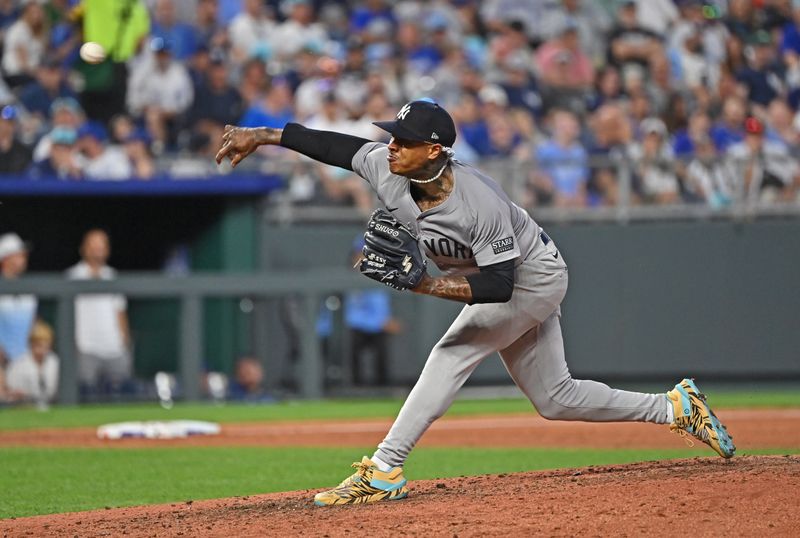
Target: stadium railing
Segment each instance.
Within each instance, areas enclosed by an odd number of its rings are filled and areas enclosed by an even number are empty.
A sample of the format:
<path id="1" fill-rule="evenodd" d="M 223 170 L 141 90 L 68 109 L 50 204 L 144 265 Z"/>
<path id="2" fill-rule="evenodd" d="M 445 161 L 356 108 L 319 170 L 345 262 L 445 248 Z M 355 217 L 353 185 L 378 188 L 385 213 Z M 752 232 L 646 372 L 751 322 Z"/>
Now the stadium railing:
<path id="1" fill-rule="evenodd" d="M 299 384 L 300 396 L 306 398 L 320 398 L 323 394 L 320 352 L 314 327 L 323 295 L 346 289 L 363 289 L 371 286 L 372 282 L 345 268 L 325 268 L 300 272 L 296 271 L 217 275 L 213 274 L 194 274 L 187 276 L 173 277 L 149 273 L 126 273 L 113 281 L 82 281 L 66 280 L 63 276 L 33 275 L 17 280 L 0 281 L 0 294 L 34 294 L 41 299 L 54 299 L 56 303 L 56 346 L 60 359 L 59 402 L 66 404 L 78 403 L 78 390 L 76 356 L 74 342 L 74 299 L 79 294 L 104 293 L 120 293 L 131 299 L 166 298 L 178 298 L 180 302 L 179 367 L 178 377 L 186 400 L 199 400 L 203 358 L 202 343 L 203 299 L 240 297 L 265 298 L 295 295 L 301 298 L 305 307 L 303 334 L 312 336 L 300 339 L 301 350 Z"/>

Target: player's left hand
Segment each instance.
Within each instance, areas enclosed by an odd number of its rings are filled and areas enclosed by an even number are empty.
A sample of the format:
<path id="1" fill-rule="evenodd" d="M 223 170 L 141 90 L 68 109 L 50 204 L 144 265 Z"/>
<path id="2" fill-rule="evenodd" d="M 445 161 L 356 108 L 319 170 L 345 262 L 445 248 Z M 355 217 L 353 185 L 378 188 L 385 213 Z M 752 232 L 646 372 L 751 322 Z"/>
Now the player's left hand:
<path id="1" fill-rule="evenodd" d="M 216 161 L 219 165 L 226 156 L 230 159 L 232 167 L 234 167 L 245 158 L 256 150 L 259 145 L 257 141 L 255 131 L 249 128 L 236 127 L 231 125 L 226 125 L 222 137 L 222 144 L 216 155 Z"/>
<path id="2" fill-rule="evenodd" d="M 362 252 L 363 257 L 358 266 L 360 272 L 370 278 L 398 290 L 412 289 L 418 286 L 426 274 L 426 262 L 421 253 L 415 236 L 384 209 L 377 209 L 372 215 L 368 224 L 368 229 L 364 236 L 365 242 Z"/>

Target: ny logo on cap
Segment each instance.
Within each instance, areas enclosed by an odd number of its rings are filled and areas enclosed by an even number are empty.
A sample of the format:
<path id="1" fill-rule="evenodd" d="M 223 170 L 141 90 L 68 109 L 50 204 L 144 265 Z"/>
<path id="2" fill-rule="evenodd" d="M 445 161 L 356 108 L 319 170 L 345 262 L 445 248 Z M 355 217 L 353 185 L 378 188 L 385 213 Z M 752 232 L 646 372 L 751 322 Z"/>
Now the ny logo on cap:
<path id="1" fill-rule="evenodd" d="M 433 132 L 430 138 L 434 140 L 438 140 L 439 138 L 439 137 L 436 132 Z"/>
<path id="2" fill-rule="evenodd" d="M 406 119 L 405 118 L 411 110 L 411 108 L 410 104 L 405 104 L 400 110 L 397 114 L 396 118 L 402 120 Z"/>

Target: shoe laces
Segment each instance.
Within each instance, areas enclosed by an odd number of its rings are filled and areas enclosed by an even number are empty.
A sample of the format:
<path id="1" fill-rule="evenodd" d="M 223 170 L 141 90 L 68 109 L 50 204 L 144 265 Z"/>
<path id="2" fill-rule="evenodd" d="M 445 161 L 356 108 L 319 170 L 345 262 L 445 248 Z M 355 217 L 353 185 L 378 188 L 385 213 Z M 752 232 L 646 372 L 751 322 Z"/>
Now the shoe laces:
<path id="1" fill-rule="evenodd" d="M 367 478 L 367 473 L 371 466 L 362 462 L 352 462 L 351 467 L 356 469 L 355 473 L 342 481 L 338 487 L 346 487 L 350 486 L 355 483 L 358 479 Z"/>
<path id="2" fill-rule="evenodd" d="M 351 467 L 357 469 L 356 474 L 361 475 L 359 476 L 365 477 L 367 472 L 372 466 L 362 461 L 359 462 L 353 462 Z"/>
<path id="3" fill-rule="evenodd" d="M 694 443 L 689 434 L 683 429 L 679 426 L 675 425 L 670 428 L 672 433 L 676 433 L 684 440 L 688 447 L 694 447 Z"/>

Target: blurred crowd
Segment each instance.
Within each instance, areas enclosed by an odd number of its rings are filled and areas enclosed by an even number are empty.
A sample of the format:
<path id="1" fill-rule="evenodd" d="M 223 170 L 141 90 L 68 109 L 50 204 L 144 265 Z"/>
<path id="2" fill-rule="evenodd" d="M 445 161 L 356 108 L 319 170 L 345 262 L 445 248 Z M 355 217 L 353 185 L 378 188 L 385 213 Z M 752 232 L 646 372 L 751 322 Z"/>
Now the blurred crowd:
<path id="1" fill-rule="evenodd" d="M 53 329 L 41 318 L 38 298 L 31 294 L 0 294 L 0 403 L 34 403 L 43 408 L 56 398 L 59 380 L 59 358 L 53 353 L 54 339 Z M 116 294 L 90 294 L 76 296 L 74 308 L 75 331 L 74 340 L 77 356 L 78 377 L 82 399 L 88 401 L 132 392 L 133 375 L 130 332 L 128 324 L 126 297 Z M 107 264 L 111 249 L 109 235 L 101 229 L 92 229 L 86 232 L 78 250 L 80 260 L 66 270 L 65 277 L 71 280 L 112 280 L 117 272 Z M 0 284 L 20 278 L 26 273 L 30 246 L 13 231 L 0 235 Z"/>
<path id="2" fill-rule="evenodd" d="M 422 97 L 436 99 L 453 114 L 459 129 L 456 157 L 470 163 L 504 162 L 503 181 L 513 174 L 518 201 L 526 207 L 549 205 L 572 207 L 615 205 L 623 195 L 631 204 L 699 203 L 721 208 L 743 200 L 762 202 L 796 201 L 800 183 L 800 0 L 399 0 L 81 0 L 0 0 L 1 64 L 0 105 L 0 172 L 40 180 L 105 180 L 195 177 L 221 172 L 211 161 L 224 124 L 282 127 L 288 120 L 379 140 L 385 136 L 370 122 L 390 118 L 405 101 Z M 362 181 L 345 170 L 314 164 L 272 147 L 245 164 L 258 171 L 272 170 L 276 161 L 288 162 L 286 197 L 296 203 L 323 201 L 369 210 L 374 200 Z M 94 66 L 79 60 L 78 49 L 85 40 L 101 43 L 109 57 Z"/>

